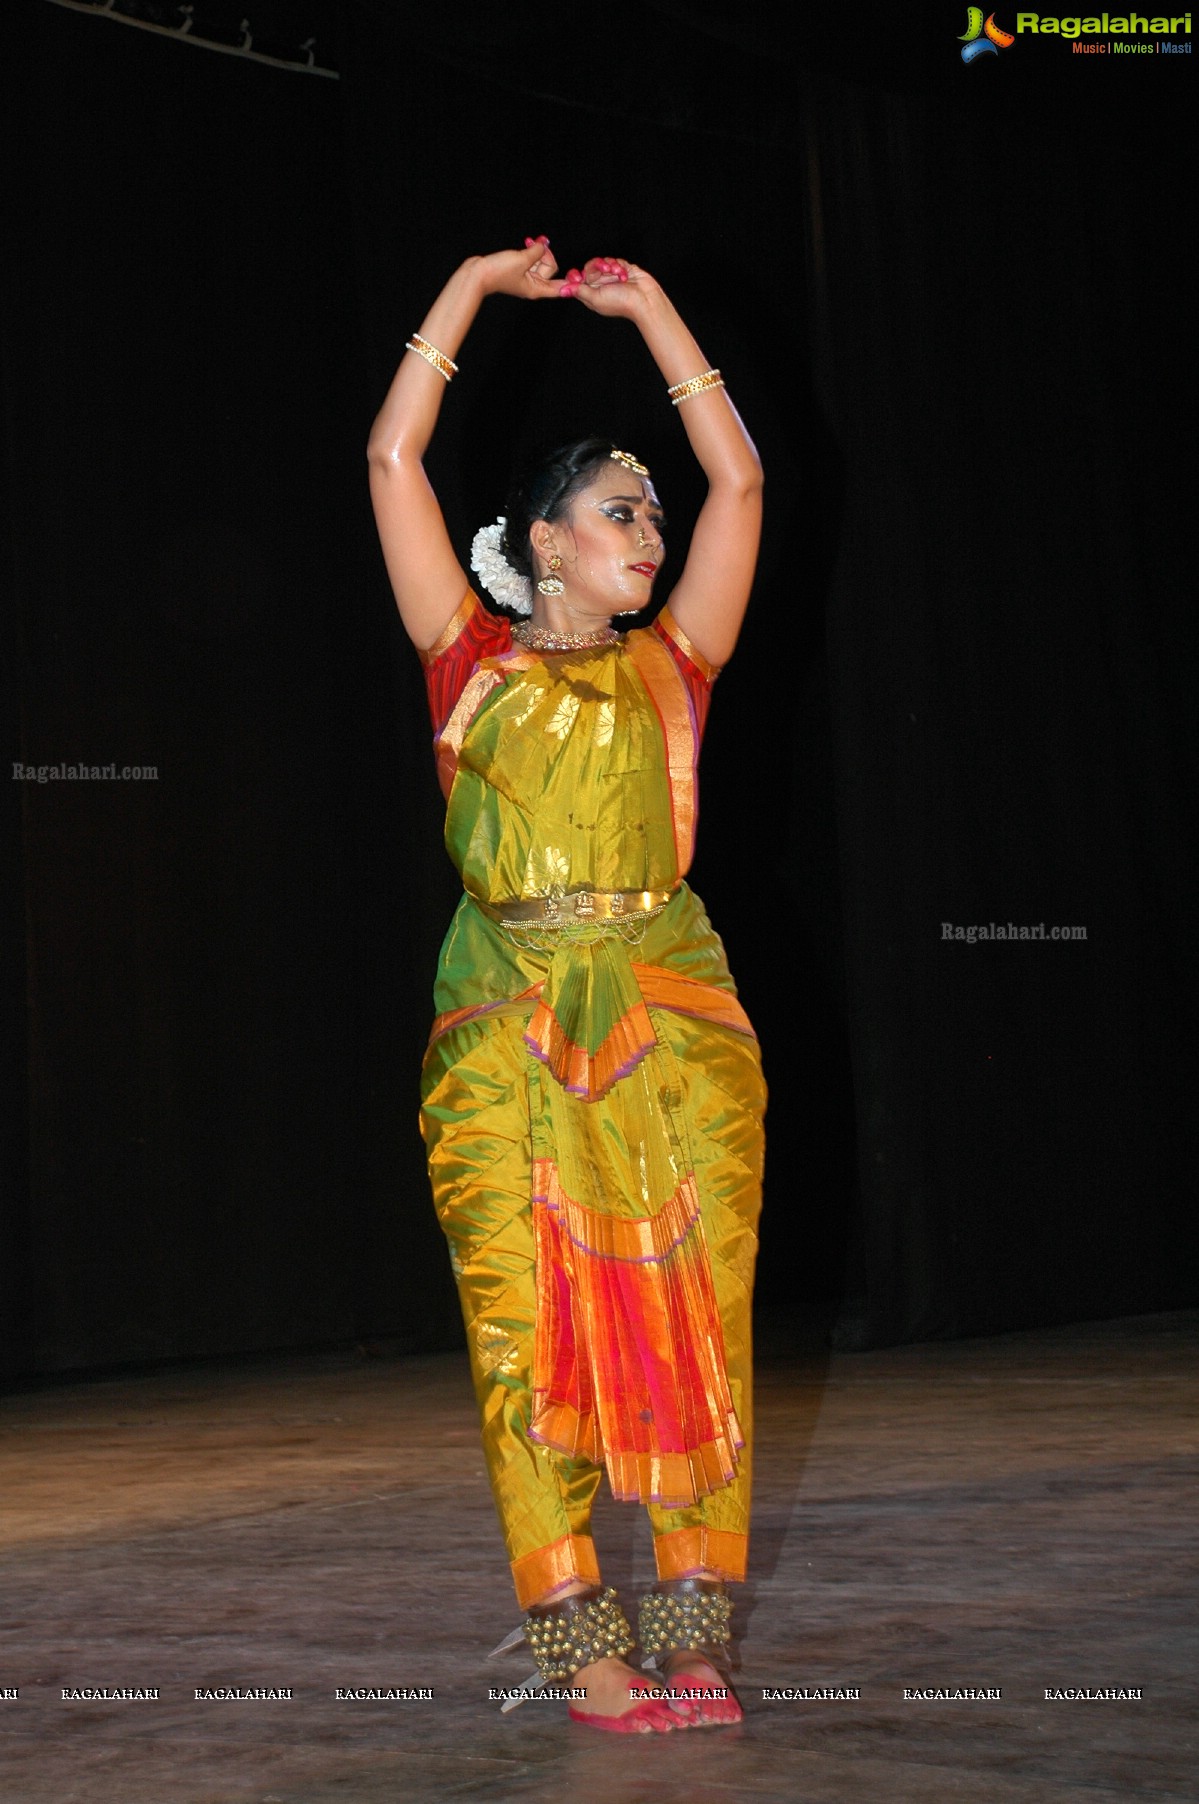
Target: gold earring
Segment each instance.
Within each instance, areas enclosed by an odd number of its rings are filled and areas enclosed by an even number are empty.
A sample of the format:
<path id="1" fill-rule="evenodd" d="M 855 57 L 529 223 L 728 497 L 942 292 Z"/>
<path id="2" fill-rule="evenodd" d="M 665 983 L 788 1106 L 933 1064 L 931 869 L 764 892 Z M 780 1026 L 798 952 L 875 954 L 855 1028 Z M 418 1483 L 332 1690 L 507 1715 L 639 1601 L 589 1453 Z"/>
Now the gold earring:
<path id="1" fill-rule="evenodd" d="M 562 562 L 561 556 L 555 552 L 548 560 L 548 575 L 538 581 L 537 588 L 543 594 L 549 596 L 556 596 L 562 594 L 565 588 L 565 582 L 555 573 L 560 569 Z"/>

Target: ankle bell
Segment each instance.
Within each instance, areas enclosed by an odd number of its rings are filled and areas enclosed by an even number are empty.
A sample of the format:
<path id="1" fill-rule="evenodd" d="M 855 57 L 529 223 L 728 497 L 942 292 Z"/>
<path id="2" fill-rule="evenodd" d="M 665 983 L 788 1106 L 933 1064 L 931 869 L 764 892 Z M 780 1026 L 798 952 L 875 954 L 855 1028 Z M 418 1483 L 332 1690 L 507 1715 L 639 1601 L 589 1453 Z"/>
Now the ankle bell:
<path id="1" fill-rule="evenodd" d="M 565 1682 L 582 1668 L 606 1657 L 624 1658 L 635 1645 L 631 1627 L 611 1586 L 565 1598 L 560 1603 L 535 1607 L 526 1614 L 523 1631 L 544 1684 Z"/>
<path id="2" fill-rule="evenodd" d="M 641 1598 L 639 1609 L 639 1641 L 646 1655 L 656 1660 L 675 1652 L 691 1650 L 723 1656 L 731 1639 L 732 1600 L 726 1594 L 722 1583 L 691 1578 L 665 1582 Z"/>

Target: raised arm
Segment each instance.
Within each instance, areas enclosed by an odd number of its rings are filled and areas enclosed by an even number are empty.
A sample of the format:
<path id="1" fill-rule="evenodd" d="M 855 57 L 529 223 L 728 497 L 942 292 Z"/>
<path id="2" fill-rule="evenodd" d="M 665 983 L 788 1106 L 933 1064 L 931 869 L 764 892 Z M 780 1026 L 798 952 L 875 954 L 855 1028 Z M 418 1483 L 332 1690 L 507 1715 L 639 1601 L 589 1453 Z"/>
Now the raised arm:
<path id="1" fill-rule="evenodd" d="M 368 457 L 372 502 L 386 565 L 403 625 L 421 651 L 434 644 L 460 604 L 469 583 L 451 545 L 440 507 L 422 464 L 435 427 L 448 382 L 434 354 L 452 364 L 485 296 L 497 292 L 533 299 L 557 299 L 561 286 L 552 280 L 558 269 L 545 239 L 537 239 L 523 249 L 470 258 L 454 272 L 413 336 L 427 347 L 425 354 L 409 349 L 400 364 L 369 436 Z"/>
<path id="2" fill-rule="evenodd" d="M 684 570 L 670 595 L 669 608 L 677 623 L 708 660 L 719 667 L 734 649 L 750 594 L 760 540 L 763 478 L 757 453 L 724 387 L 712 383 L 680 399 L 677 409 L 694 452 L 708 480 L 708 492 L 696 524 Z M 709 365 L 695 339 L 658 283 L 643 269 L 619 259 L 591 259 L 576 282 L 572 275 L 562 287 L 596 313 L 628 318 L 637 325 L 669 388 L 708 373 Z"/>

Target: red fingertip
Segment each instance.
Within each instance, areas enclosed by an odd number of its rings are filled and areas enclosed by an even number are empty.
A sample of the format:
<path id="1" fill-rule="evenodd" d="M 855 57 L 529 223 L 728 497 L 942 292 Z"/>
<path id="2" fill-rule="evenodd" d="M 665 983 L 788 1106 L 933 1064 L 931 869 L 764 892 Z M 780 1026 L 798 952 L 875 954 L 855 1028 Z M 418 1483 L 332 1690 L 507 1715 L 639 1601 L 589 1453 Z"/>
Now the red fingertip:
<path id="1" fill-rule="evenodd" d="M 539 235 L 536 241 L 537 242 L 543 245 L 548 246 L 550 242 L 548 236 L 544 235 Z"/>
<path id="2" fill-rule="evenodd" d="M 524 241 L 525 248 L 532 248 L 535 241 L 530 236 L 525 236 Z"/>

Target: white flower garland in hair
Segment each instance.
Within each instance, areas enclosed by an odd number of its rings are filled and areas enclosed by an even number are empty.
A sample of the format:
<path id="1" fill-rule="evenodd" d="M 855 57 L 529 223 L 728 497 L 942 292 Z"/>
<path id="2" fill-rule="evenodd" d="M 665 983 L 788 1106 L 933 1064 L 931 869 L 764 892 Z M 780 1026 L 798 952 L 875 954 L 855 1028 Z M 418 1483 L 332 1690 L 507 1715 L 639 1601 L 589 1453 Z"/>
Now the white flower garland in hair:
<path id="1" fill-rule="evenodd" d="M 480 529 L 472 541 L 470 566 L 495 601 L 521 615 L 532 615 L 532 585 L 530 580 L 520 575 L 507 560 L 502 549 L 502 541 L 507 519 L 501 515 L 494 524 Z"/>

